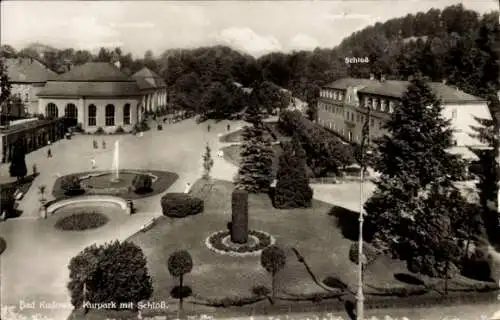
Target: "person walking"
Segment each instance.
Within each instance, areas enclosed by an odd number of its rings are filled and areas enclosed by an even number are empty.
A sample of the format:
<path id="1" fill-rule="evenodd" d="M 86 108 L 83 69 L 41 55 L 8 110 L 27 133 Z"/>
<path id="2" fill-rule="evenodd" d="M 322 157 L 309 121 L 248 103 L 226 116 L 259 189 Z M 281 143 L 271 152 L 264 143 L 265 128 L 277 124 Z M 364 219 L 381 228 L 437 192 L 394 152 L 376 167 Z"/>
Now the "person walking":
<path id="1" fill-rule="evenodd" d="M 105 149 L 106 149 L 106 143 L 103 139 L 102 144 L 102 148 Z"/>
<path id="2" fill-rule="evenodd" d="M 93 143 L 93 147 L 94 149 L 98 149 L 98 143 L 94 138 Z"/>
<path id="3" fill-rule="evenodd" d="M 208 124 L 207 127 L 207 132 L 210 132 L 211 128 L 210 124 Z"/>
<path id="4" fill-rule="evenodd" d="M 191 184 L 188 182 L 187 181 L 186 186 L 184 193 L 188 194 L 189 193 L 191 188 Z"/>
<path id="5" fill-rule="evenodd" d="M 95 169 L 96 167 L 96 162 L 94 158 L 92 158 L 91 161 L 91 165 L 92 169 Z"/>
<path id="6" fill-rule="evenodd" d="M 227 127 L 227 131 L 230 131 L 230 125 L 228 122 Z"/>
<path id="7" fill-rule="evenodd" d="M 50 147 L 47 152 L 47 157 L 50 158 L 52 157 L 52 153 Z"/>

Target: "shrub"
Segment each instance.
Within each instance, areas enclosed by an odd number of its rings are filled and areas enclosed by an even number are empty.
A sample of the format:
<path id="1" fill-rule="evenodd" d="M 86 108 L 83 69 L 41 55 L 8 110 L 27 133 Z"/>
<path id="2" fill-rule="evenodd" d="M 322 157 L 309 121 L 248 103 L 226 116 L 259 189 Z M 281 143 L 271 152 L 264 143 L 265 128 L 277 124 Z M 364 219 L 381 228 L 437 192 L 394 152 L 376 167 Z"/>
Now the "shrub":
<path id="1" fill-rule="evenodd" d="M 161 202 L 162 210 L 164 215 L 171 217 L 185 217 L 189 215 L 195 215 L 203 211 L 204 207 L 203 200 L 189 195 L 184 193 L 168 193 L 162 197 Z"/>
<path id="2" fill-rule="evenodd" d="M 163 126 L 160 124 L 157 125 L 157 130 L 160 131 L 163 129 Z"/>
<path id="3" fill-rule="evenodd" d="M 470 258 L 464 259 L 462 267 L 462 273 L 463 275 L 472 279 L 483 281 L 491 281 L 492 279 L 491 269 L 489 256 L 487 247 L 477 247 L 473 253 Z"/>
<path id="4" fill-rule="evenodd" d="M 0 255 L 4 252 L 7 246 L 6 242 L 4 238 L 0 237 Z"/>
<path id="5" fill-rule="evenodd" d="M 82 123 L 76 123 L 78 124 L 74 127 L 73 131 L 76 132 L 80 133 L 84 132 L 82 125 Z"/>
<path id="6" fill-rule="evenodd" d="M 150 128 L 146 120 L 144 119 L 138 123 L 136 123 L 134 127 L 136 133 L 137 132 L 142 132 L 150 130 Z"/>
<path id="7" fill-rule="evenodd" d="M 236 243 L 242 244 L 247 242 L 248 238 L 248 194 L 245 190 L 233 190 L 232 197 L 232 213 L 231 236 L 231 240 Z"/>
<path id="8" fill-rule="evenodd" d="M 116 134 L 121 134 L 125 133 L 125 130 L 122 128 L 124 127 L 118 126 L 115 131 Z"/>
<path id="9" fill-rule="evenodd" d="M 94 244 L 86 248 L 77 255 L 71 259 L 68 267 L 70 271 L 70 280 L 68 284 L 68 288 L 70 292 L 72 305 L 76 308 L 81 307 L 83 302 L 83 289 L 85 281 L 87 291 L 86 299 L 91 303 L 96 302 L 102 303 L 114 301 L 118 306 L 121 303 L 136 303 L 143 300 L 148 300 L 151 296 L 153 289 L 151 278 L 148 273 L 146 257 L 140 248 L 135 243 L 114 241 L 114 242 L 98 246 Z"/>
<path id="10" fill-rule="evenodd" d="M 205 303 L 207 306 L 219 308 L 226 308 L 234 306 L 239 306 L 239 307 L 256 303 L 264 299 L 266 299 L 262 297 L 226 297 L 221 299 L 217 299 L 211 298 L 212 299 L 207 299 Z"/>
<path id="11" fill-rule="evenodd" d="M 352 163 L 354 159 L 352 150 L 345 150 L 351 147 L 345 145 L 341 142 L 340 138 L 320 125 L 312 122 L 304 117 L 300 111 L 294 111 L 286 110 L 280 113 L 280 117 L 279 126 L 283 131 L 289 135 L 297 134 L 302 142 L 307 155 L 307 163 L 311 168 L 315 172 L 316 176 L 323 176 L 328 172 L 332 172 L 339 173 L 339 169 Z"/>
<path id="12" fill-rule="evenodd" d="M 84 190 L 82 189 L 80 179 L 76 176 L 66 176 L 61 179 L 60 186 L 60 188 L 63 190 L 66 195 L 77 195 L 83 193 Z"/>
<path id="13" fill-rule="evenodd" d="M 323 284 L 328 287 L 343 290 L 348 290 L 348 286 L 344 282 L 339 279 L 338 278 L 329 276 L 330 277 L 327 277 L 323 280 Z"/>
<path id="14" fill-rule="evenodd" d="M 103 128 L 102 127 L 98 127 L 96 131 L 95 130 L 95 134 L 105 134 L 105 132 Z"/>
<path id="15" fill-rule="evenodd" d="M 140 175 L 136 175 L 133 180 L 132 183 L 133 188 L 135 193 L 146 193 L 152 191 L 152 177 L 146 174 L 142 174 Z"/>
<path id="16" fill-rule="evenodd" d="M 402 287 L 380 288 L 373 288 L 380 292 L 373 293 L 373 295 L 386 296 L 408 297 L 412 296 L 421 295 L 425 294 L 429 292 L 429 289 L 419 286 L 409 287 L 411 286 L 405 286 L 407 287 Z"/>
<path id="17" fill-rule="evenodd" d="M 94 212 L 83 212 L 81 213 L 76 213 L 66 217 L 61 218 L 56 222 L 55 227 L 58 229 L 66 231 L 81 231 L 91 229 L 95 229 L 102 226 L 106 224 L 109 220 L 106 216 L 100 213 Z"/>
<path id="18" fill-rule="evenodd" d="M 369 243 L 364 242 L 363 245 L 363 254 L 364 254 L 366 258 L 366 262 L 365 266 L 371 265 L 376 260 L 380 253 L 380 251 Z M 349 252 L 349 259 L 353 262 L 357 264 L 359 263 L 358 260 L 358 255 L 359 251 L 358 250 L 359 242 L 355 242 L 351 244 Z"/>

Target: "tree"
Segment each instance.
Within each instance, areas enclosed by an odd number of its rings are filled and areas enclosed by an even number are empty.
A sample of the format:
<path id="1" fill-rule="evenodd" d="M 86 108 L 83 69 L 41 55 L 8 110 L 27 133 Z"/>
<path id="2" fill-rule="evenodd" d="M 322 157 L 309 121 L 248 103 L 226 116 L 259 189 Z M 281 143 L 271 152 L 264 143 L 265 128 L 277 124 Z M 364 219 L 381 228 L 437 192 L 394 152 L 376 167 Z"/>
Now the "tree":
<path id="1" fill-rule="evenodd" d="M 285 145 L 284 152 L 280 155 L 277 176 L 277 182 L 274 194 L 274 203 L 275 207 L 283 209 L 296 208 L 306 208 L 311 207 L 313 192 L 309 185 L 309 180 L 306 169 L 306 154 L 300 143 L 299 137 L 295 135 L 291 143 Z"/>
<path id="2" fill-rule="evenodd" d="M 45 199 L 44 197 L 46 189 L 46 185 L 40 185 L 39 187 L 38 185 L 39 192 L 41 197 L 40 200 L 41 201 L 43 202 Z"/>
<path id="3" fill-rule="evenodd" d="M 70 271 L 70 279 L 68 286 L 71 296 L 72 304 L 77 308 L 81 306 L 84 300 L 94 303 L 100 303 L 115 302 L 118 307 L 120 303 L 133 303 L 137 306 L 138 301 L 150 299 L 153 289 L 152 280 L 148 273 L 146 257 L 140 248 L 135 243 L 114 241 L 100 246 L 92 245 L 86 248 L 77 255 L 71 259 L 68 267 Z"/>
<path id="4" fill-rule="evenodd" d="M 286 263 L 286 257 L 285 253 L 282 248 L 273 245 L 264 249 L 261 254 L 261 265 L 267 272 L 271 273 L 272 279 L 272 297 L 275 298 L 277 289 L 276 286 L 276 274 L 280 271 L 285 267 Z"/>
<path id="5" fill-rule="evenodd" d="M 184 275 L 192 271 L 193 265 L 193 261 L 191 256 L 188 251 L 184 250 L 179 250 L 181 251 L 176 251 L 171 254 L 168 260 L 168 269 L 170 273 L 173 277 L 179 277 L 179 292 L 180 290 L 179 299 L 179 309 L 182 313 L 183 307 L 183 300 L 184 296 L 183 291 L 184 293 L 183 286 L 183 279 Z"/>
<path id="6" fill-rule="evenodd" d="M 241 146 L 241 158 L 240 167 L 236 179 L 236 188 L 245 190 L 251 193 L 264 193 L 269 191 L 272 180 L 272 169 L 274 154 L 269 137 L 265 134 L 266 132 L 264 125 L 257 117 L 252 125 L 246 126 L 243 130 L 243 143 Z"/>
<path id="7" fill-rule="evenodd" d="M 0 106 L 3 106 L 8 100 L 11 94 L 11 84 L 8 76 L 7 67 L 4 63 L 4 59 L 0 59 Z"/>
<path id="8" fill-rule="evenodd" d="M 407 89 L 386 127 L 388 134 L 376 141 L 376 158 L 374 162 L 374 169 L 382 174 L 376 184 L 377 188 L 372 197 L 365 203 L 366 219 L 366 229 L 375 244 L 387 250 L 397 257 L 404 259 L 417 270 L 430 275 L 442 275 L 440 261 L 436 261 L 436 253 L 447 234 L 448 224 L 460 215 L 466 203 L 459 191 L 454 187 L 454 182 L 462 179 L 465 171 L 464 163 L 460 157 L 446 152 L 452 145 L 452 132 L 448 121 L 442 117 L 440 103 L 423 80 L 416 76 Z"/>
<path id="9" fill-rule="evenodd" d="M 204 170 L 202 178 L 206 180 L 210 180 L 211 175 L 210 177 L 211 170 L 214 164 L 214 160 L 212 158 L 211 153 L 211 149 L 208 143 L 208 141 L 205 148 L 205 153 L 204 153 L 202 158 L 203 162 L 203 168 Z"/>
<path id="10" fill-rule="evenodd" d="M 317 107 L 319 96 L 320 91 L 320 87 L 316 85 L 313 84 L 306 89 L 306 95 L 307 109 L 306 113 L 309 120 L 312 121 L 316 121 L 317 117 Z"/>
<path id="11" fill-rule="evenodd" d="M 27 175 L 28 171 L 25 159 L 25 152 L 24 145 L 22 144 L 16 144 L 14 148 L 9 169 L 9 172 L 11 177 L 16 177 L 18 181 L 18 182 Z"/>

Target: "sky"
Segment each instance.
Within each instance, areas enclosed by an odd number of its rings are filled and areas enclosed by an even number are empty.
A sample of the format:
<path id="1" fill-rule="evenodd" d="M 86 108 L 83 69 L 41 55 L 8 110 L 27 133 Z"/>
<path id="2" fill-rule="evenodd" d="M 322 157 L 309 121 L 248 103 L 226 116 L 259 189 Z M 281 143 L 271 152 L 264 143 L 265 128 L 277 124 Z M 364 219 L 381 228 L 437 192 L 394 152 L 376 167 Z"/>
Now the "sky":
<path id="1" fill-rule="evenodd" d="M 93 51 L 101 47 L 120 47 L 126 52 L 130 52 L 136 57 L 142 57 L 146 50 L 150 49 L 157 55 L 171 48 L 189 48 L 217 44 L 228 45 L 237 50 L 243 51 L 257 57 L 272 51 L 310 50 L 317 47 L 331 48 L 339 44 L 343 38 L 358 30 L 375 23 L 433 8 L 440 8 L 459 3 L 482 14 L 499 9 L 499 0 L 399 0 L 329 1 L 308 0 L 300 1 L 104 1 L 11 1 L 1 1 L 0 44 L 9 44 L 19 49 L 34 41 L 60 48 L 86 49 Z"/>

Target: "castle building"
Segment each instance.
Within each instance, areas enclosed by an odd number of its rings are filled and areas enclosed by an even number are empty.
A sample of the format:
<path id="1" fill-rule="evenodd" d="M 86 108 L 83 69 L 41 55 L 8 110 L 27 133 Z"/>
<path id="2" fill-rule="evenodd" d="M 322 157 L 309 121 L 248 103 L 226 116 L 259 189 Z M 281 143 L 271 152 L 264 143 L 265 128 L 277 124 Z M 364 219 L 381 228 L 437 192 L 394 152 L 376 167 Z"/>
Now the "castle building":
<path id="1" fill-rule="evenodd" d="M 20 118 L 37 113 L 38 107 L 38 98 L 37 94 L 42 90 L 47 80 L 51 79 L 57 76 L 57 73 L 51 70 L 38 60 L 31 58 L 11 58 L 9 59 L 5 59 L 4 62 L 11 87 L 11 95 L 19 98 L 22 103 L 10 106 L 2 106 L 2 115 Z"/>
<path id="2" fill-rule="evenodd" d="M 321 125 L 329 129 L 350 142 L 360 143 L 362 138 L 362 129 L 367 119 L 369 109 L 371 109 L 369 122 L 371 139 L 379 137 L 387 133 L 383 125 L 389 120 L 396 106 L 401 100 L 410 83 L 409 81 L 384 80 L 386 79 L 377 80 L 372 77 L 371 79 L 344 78 L 323 87 L 320 92 L 317 121 Z M 450 120 L 454 133 L 453 140 L 454 146 L 451 152 L 457 152 L 468 158 L 475 157 L 468 147 L 482 148 L 485 144 L 470 136 L 474 133 L 471 127 L 478 124 L 474 117 L 491 119 L 492 115 L 485 100 L 466 93 L 455 88 L 440 82 L 428 82 L 429 87 L 441 101 L 443 108 L 443 116 Z"/>

